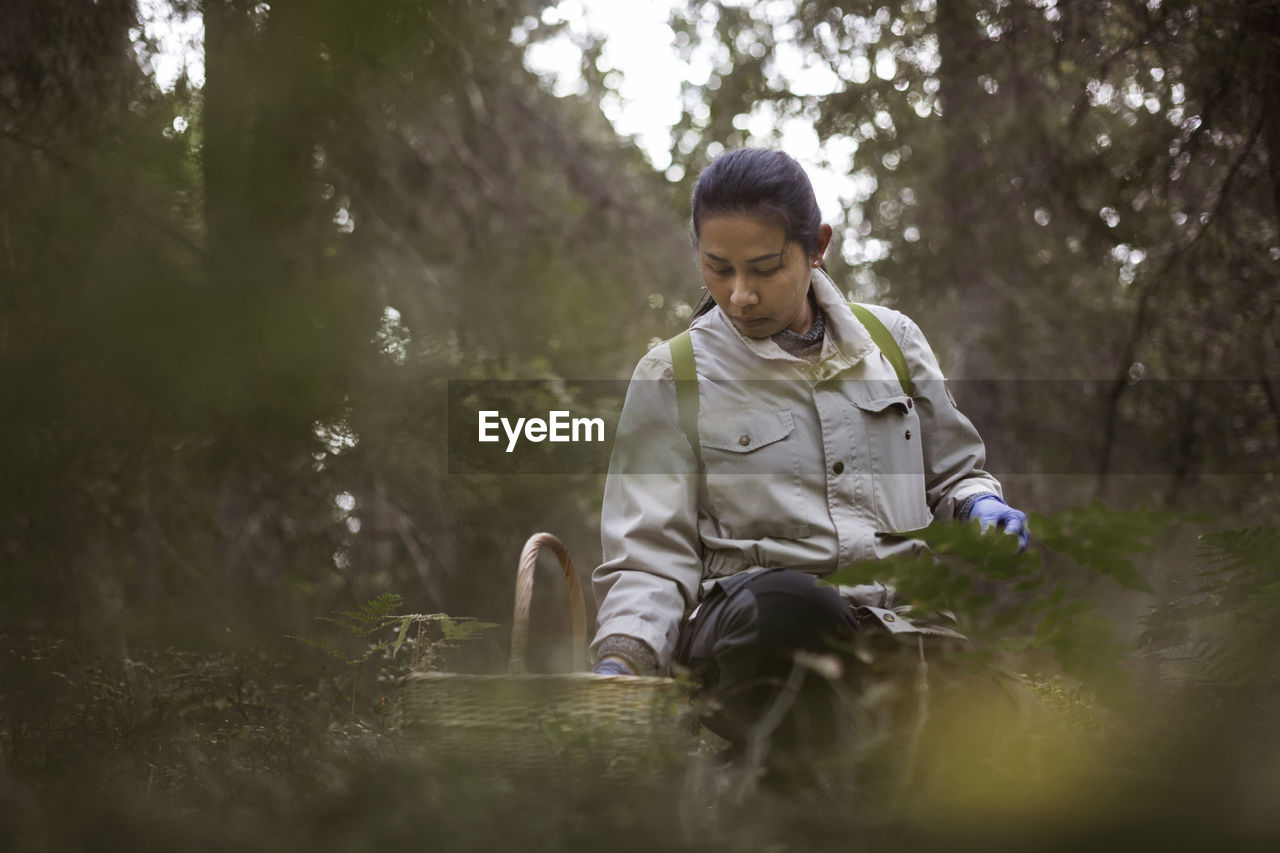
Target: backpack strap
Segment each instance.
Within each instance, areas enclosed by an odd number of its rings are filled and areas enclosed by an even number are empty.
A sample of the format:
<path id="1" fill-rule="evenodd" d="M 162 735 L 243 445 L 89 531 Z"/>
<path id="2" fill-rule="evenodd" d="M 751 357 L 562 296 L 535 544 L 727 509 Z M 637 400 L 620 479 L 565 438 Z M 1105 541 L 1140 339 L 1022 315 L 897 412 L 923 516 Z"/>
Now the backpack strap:
<path id="1" fill-rule="evenodd" d="M 890 362 L 894 369 L 903 392 L 909 396 L 913 396 L 913 387 L 909 369 L 904 355 L 898 342 L 879 319 L 865 305 L 849 302 L 849 307 L 871 336 L 873 341 Z"/>
<path id="2" fill-rule="evenodd" d="M 673 365 L 673 371 L 677 400 L 677 413 L 678 421 L 692 448 L 697 466 L 701 468 L 701 449 L 698 430 L 699 396 L 697 384 L 695 359 L 689 330 L 686 329 L 669 341 Z"/>
<path id="3" fill-rule="evenodd" d="M 685 330 L 668 341 L 670 346 L 677 399 L 677 419 L 692 448 L 699 468 L 702 464 L 700 441 L 698 437 L 698 416 L 700 403 L 697 384 L 696 363 L 689 330 Z M 913 397 L 913 386 L 908 365 L 898 342 L 881 321 L 865 305 L 849 302 L 849 306 L 855 316 L 867 330 L 873 341 L 891 363 L 904 393 Z"/>

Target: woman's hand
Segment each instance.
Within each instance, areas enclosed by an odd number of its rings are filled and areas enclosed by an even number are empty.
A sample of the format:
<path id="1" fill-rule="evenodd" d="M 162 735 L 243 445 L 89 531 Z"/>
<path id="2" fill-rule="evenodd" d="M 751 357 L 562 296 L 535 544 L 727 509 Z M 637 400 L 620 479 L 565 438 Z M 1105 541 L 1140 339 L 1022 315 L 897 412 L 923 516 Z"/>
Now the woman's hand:
<path id="1" fill-rule="evenodd" d="M 976 519 L 980 522 L 983 531 L 994 525 L 1005 533 L 1017 535 L 1020 543 L 1019 550 L 1025 550 L 1029 541 L 1029 531 L 1026 514 L 1009 506 L 996 494 L 984 494 L 975 497 L 964 512 L 961 521 Z"/>
<path id="2" fill-rule="evenodd" d="M 631 668 L 627 661 L 620 657 L 616 656 L 606 656 L 596 664 L 593 670 L 594 674 L 617 676 L 634 676 L 635 672 Z"/>

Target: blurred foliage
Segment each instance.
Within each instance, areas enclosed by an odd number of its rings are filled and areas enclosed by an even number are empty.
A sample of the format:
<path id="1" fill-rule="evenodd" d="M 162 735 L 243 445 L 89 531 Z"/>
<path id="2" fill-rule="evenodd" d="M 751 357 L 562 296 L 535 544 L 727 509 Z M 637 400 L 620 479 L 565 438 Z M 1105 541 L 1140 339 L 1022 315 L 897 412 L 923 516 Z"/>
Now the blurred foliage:
<path id="1" fill-rule="evenodd" d="M 852 838 L 882 847 L 1098 845 L 1111 829 L 1150 841 L 1272 837 L 1280 748 L 1275 738 L 1273 528 L 1209 534 L 1197 563 L 1162 513 L 1077 507 L 1079 478 L 1120 507 L 1139 497 L 1242 517 L 1274 515 L 1280 441 L 1276 354 L 1277 20 L 1274 4 L 1254 1 L 689 2 L 671 21 L 682 50 L 710 53 L 714 79 L 687 87 L 671 153 L 684 178 L 668 182 L 601 115 L 601 43 L 582 43 L 586 95 L 554 98 L 521 61 L 525 47 L 563 34 L 544 0 L 410 0 L 364 5 L 328 0 L 173 0 L 162 13 L 203 19 L 205 76 L 161 88 L 152 70 L 158 49 L 131 0 L 9 0 L 0 33 L 0 832 L 16 848 L 374 849 L 430 842 L 459 848 L 846 849 Z M 1083 392 L 1066 396 L 1049 381 L 1003 383 L 961 400 L 1004 465 L 1026 475 L 1016 504 L 1043 509 L 1029 555 L 960 527 L 927 531 L 936 554 L 894 566 L 902 592 L 918 604 L 962 610 L 976 636 L 1033 678 L 1034 688 L 1115 752 L 1030 769 L 1023 728 L 999 761 L 980 751 L 1009 706 L 972 694 L 954 705 L 955 765 L 975 768 L 893 810 L 857 777 L 730 804 L 699 796 L 696 775 L 616 784 L 594 777 L 496 782 L 462 768 L 432 775 L 402 753 L 394 692 L 413 624 L 464 633 L 483 622 L 435 620 L 437 609 L 505 623 L 519 545 L 533 530 L 555 530 L 587 571 L 595 563 L 600 475 L 449 475 L 448 381 L 537 379 L 573 400 L 572 379 L 624 379 L 651 341 L 678 330 L 695 296 L 685 225 L 689 183 L 716 148 L 751 142 L 746 116 L 802 117 L 823 139 L 857 147 L 834 275 L 857 298 L 899 306 L 920 321 L 955 377 L 1075 380 Z M 537 585 L 534 669 L 564 666 L 562 590 Z M 489 631 L 449 652 L 450 668 L 493 671 L 504 665 L 505 632 Z M 797 93 L 776 58 L 793 49 L 835 74 L 829 94 Z M 1120 671 L 1137 683 L 1124 725 L 1106 725 L 1091 696 Z M 318 638 L 315 613 L 346 613 L 342 665 L 284 637 Z M 1155 596 L 1138 659 L 1124 656 L 1135 596 Z M 1137 445 L 1162 476 L 1115 477 Z M 426 635 L 428 651 L 462 637 Z M 402 589 L 414 615 L 384 596 Z M 1043 446 L 1049 465 L 1020 454 Z"/>
<path id="2" fill-rule="evenodd" d="M 1208 691 L 1256 691 L 1275 695 L 1280 687 L 1280 674 L 1274 640 L 1280 630 L 1280 579 L 1275 572 L 1280 559 L 1280 531 L 1273 525 L 1209 533 L 1202 535 L 1197 561 L 1206 568 L 1194 575 L 1184 595 L 1152 609 L 1146 618 L 1141 644 L 1158 663 L 1163 676 L 1169 681 Z"/>
<path id="3" fill-rule="evenodd" d="M 174 18 L 203 12 L 205 82 L 161 90 L 138 64 L 157 49 L 143 38 L 131 3 L 16 3 L 0 69 L 1 233 L 4 442 L 0 549 L 19 570 L 0 575 L 4 620 L 218 643 L 223 630 L 272 624 L 301 631 L 316 603 L 328 610 L 397 587 L 437 606 L 496 619 L 509 610 L 515 556 L 528 533 L 548 527 L 575 545 L 585 566 L 595 550 L 600 475 L 535 478 L 448 477 L 446 383 L 452 379 L 624 378 L 652 337 L 671 331 L 648 305 L 655 292 L 678 295 L 685 284 L 685 240 L 667 212 L 666 186 L 586 98 L 554 99 L 524 67 L 509 33 L 546 3 L 398 2 L 370 10 L 339 2 L 175 2 Z M 197 602 L 205 618 L 187 618 Z"/>
<path id="4" fill-rule="evenodd" d="M 21 850 L 74 848 L 106 839 L 139 847 L 184 837 L 199 848 L 310 849 L 313 844 L 363 850 L 429 837 L 452 848 L 518 844 L 523 849 L 593 849 L 605 842 L 623 849 L 770 850 L 797 843 L 807 850 L 847 849 L 851 833 L 880 848 L 1031 849 L 1064 845 L 1117 849 L 1175 826 L 1186 845 L 1225 841 L 1265 845 L 1279 834 L 1267 795 L 1280 750 L 1271 721 L 1280 701 L 1273 676 L 1271 633 L 1255 629 L 1242 593 L 1236 621 L 1206 620 L 1252 579 L 1266 586 L 1274 568 L 1274 528 L 1207 533 L 1200 559 L 1210 589 L 1202 611 L 1179 604 L 1157 607 L 1139 654 L 1162 650 L 1203 659 L 1190 691 L 1186 666 L 1133 674 L 1141 687 L 1134 702 L 1117 713 L 1095 704 L 1096 679 L 1066 678 L 1049 663 L 1022 679 L 976 676 L 972 667 L 935 649 L 924 672 L 912 644 L 868 647 L 897 678 L 877 681 L 859 697 L 850 741 L 831 744 L 806 775 L 743 788 L 702 754 L 653 775 L 500 771 L 463 762 L 421 762 L 402 736 L 395 690 L 407 663 L 385 646 L 366 682 L 376 690 L 350 714 L 346 667 L 330 668 L 284 639 L 231 652 L 137 651 L 124 656 L 6 634 L 0 669 L 0 823 Z M 939 564 L 962 559 L 1016 584 L 1036 557 L 1012 558 L 1004 539 L 957 526 L 935 543 Z M 396 601 L 370 601 L 341 620 L 360 631 L 389 614 Z M 1214 663 L 1238 656 L 1255 664 L 1254 677 L 1238 683 L 1222 678 Z M 1021 610 L 1032 622 L 1070 611 L 1060 600 Z M 1026 625 L 998 632 L 996 619 L 977 628 L 995 643 Z M 1034 629 L 1033 647 L 1053 647 L 1054 638 Z"/>
<path id="5" fill-rule="evenodd" d="M 1020 553 L 1016 537 L 981 532 L 977 523 L 933 526 L 911 533 L 929 546 L 917 554 L 858 562 L 824 578 L 826 583 L 852 585 L 881 581 L 896 589 L 896 602 L 920 614 L 947 613 L 957 620 L 959 630 L 974 641 L 973 652 L 978 659 L 1004 666 L 1035 667 L 1034 676 L 1041 679 L 1065 675 L 1112 700 L 1131 698 L 1132 683 L 1121 667 L 1128 650 L 1112 618 L 1098 611 L 1097 604 L 1126 590 L 1149 594 L 1154 592 L 1133 561 L 1154 552 L 1178 518 L 1172 514 L 1139 509 L 1122 512 L 1097 503 L 1047 516 L 1032 514 L 1033 547 Z M 1092 580 L 1107 576 L 1117 585 L 1108 590 L 1098 590 Z"/>

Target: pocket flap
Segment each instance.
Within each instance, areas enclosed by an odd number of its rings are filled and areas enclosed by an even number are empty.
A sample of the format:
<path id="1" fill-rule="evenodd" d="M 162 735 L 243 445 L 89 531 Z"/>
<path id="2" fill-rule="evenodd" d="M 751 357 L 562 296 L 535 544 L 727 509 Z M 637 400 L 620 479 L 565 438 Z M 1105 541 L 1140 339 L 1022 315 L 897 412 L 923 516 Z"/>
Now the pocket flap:
<path id="1" fill-rule="evenodd" d="M 750 407 L 705 411 L 699 415 L 699 437 L 703 446 L 732 452 L 747 453 L 782 439 L 793 431 L 794 425 L 790 409 L 762 409 Z"/>
<path id="2" fill-rule="evenodd" d="M 894 396 L 864 401 L 855 401 L 855 405 L 864 411 L 872 413 L 883 413 L 889 411 L 896 411 L 901 414 L 906 414 L 913 406 L 912 398 L 903 394 Z"/>

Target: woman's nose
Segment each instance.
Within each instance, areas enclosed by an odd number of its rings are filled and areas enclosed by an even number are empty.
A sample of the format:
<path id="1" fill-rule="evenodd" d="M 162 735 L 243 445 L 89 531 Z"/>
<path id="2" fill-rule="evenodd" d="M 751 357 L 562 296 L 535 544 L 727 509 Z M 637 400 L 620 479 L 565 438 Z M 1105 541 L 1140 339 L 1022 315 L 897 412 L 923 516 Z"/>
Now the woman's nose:
<path id="1" fill-rule="evenodd" d="M 758 296 L 750 286 L 745 276 L 740 276 L 734 279 L 732 291 L 730 297 L 731 304 L 741 307 L 751 306 L 758 302 Z"/>

